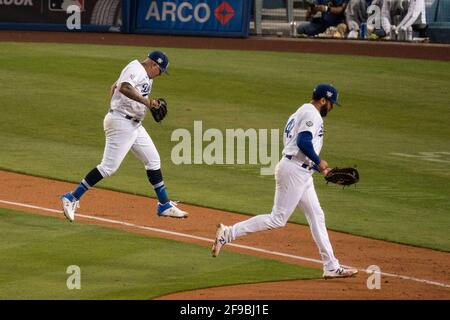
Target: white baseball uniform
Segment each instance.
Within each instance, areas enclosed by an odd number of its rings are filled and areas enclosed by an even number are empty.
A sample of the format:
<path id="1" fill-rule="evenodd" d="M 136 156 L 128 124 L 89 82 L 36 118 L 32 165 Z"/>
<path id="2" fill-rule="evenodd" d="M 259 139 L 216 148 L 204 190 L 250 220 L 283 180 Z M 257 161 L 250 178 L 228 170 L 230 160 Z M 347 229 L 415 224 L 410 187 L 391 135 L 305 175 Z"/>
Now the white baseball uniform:
<path id="1" fill-rule="evenodd" d="M 383 0 L 381 11 L 381 19 L 382 29 L 388 34 L 390 33 L 392 25 L 397 25 L 397 29 L 400 27 L 405 29 L 414 24 L 426 24 L 425 5 L 424 0 Z M 396 19 L 400 19 L 400 21 L 395 21 Z"/>
<path id="2" fill-rule="evenodd" d="M 275 173 L 276 185 L 274 204 L 271 214 L 259 215 L 231 226 L 231 240 L 249 233 L 283 227 L 290 217 L 297 206 L 304 212 L 309 224 L 315 242 L 318 246 L 325 270 L 334 270 L 340 267 L 338 260 L 335 258 L 326 227 L 324 213 L 321 207 L 314 187 L 312 175 L 313 171 L 310 167 L 314 163 L 300 151 L 296 141 L 298 133 L 305 131 L 310 131 L 312 135 L 312 143 L 315 151 L 318 155 L 322 149 L 324 131 L 323 120 L 318 110 L 312 104 L 308 103 L 301 106 L 288 120 L 284 133 L 284 144 L 283 157 L 277 165 Z"/>
<path id="3" fill-rule="evenodd" d="M 146 71 L 142 65 L 138 60 L 134 60 L 127 65 L 122 71 L 116 83 L 116 88 L 111 99 L 110 110 L 104 118 L 104 128 L 106 139 L 105 149 L 102 161 L 97 167 L 103 177 L 110 176 L 117 170 L 130 149 L 144 164 L 146 170 L 156 170 L 160 169 L 160 157 L 156 148 L 146 129 L 142 126 L 142 122 L 148 110 L 146 106 L 123 95 L 118 89 L 122 83 L 129 83 L 144 97 L 150 95 L 153 80 L 149 78 Z"/>
<path id="4" fill-rule="evenodd" d="M 397 28 L 401 28 L 406 29 L 414 25 L 425 25 L 426 23 L 426 19 L 425 4 L 424 0 L 410 0 L 408 10 L 406 15 L 397 27 Z"/>

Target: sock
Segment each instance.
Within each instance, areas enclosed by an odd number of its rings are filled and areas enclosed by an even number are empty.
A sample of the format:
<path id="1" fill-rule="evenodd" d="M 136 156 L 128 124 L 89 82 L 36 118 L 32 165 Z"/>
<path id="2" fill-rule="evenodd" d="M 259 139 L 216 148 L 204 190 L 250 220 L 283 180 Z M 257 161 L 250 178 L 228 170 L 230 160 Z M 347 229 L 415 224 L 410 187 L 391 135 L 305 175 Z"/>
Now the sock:
<path id="1" fill-rule="evenodd" d="M 78 200 L 82 197 L 85 192 L 92 187 L 101 180 L 103 179 L 103 177 L 97 168 L 93 168 L 80 183 L 78 187 L 76 188 L 74 192 L 72 192 L 73 196 Z"/>
<path id="2" fill-rule="evenodd" d="M 165 186 L 162 178 L 162 174 L 160 169 L 156 170 L 147 170 L 147 174 L 149 181 L 152 185 L 154 189 L 158 199 L 161 204 L 165 204 L 165 203 L 169 202 L 169 200 Z"/>

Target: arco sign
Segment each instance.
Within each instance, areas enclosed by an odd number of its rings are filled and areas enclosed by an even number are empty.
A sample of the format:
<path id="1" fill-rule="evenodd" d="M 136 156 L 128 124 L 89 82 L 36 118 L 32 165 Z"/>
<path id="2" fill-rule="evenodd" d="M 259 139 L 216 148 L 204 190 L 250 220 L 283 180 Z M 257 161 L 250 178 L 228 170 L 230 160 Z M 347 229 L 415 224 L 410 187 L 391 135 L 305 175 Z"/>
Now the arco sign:
<path id="1" fill-rule="evenodd" d="M 244 37 L 248 35 L 250 10 L 249 5 L 249 1 L 245 0 L 154 0 L 150 1 L 146 0 L 138 0 L 135 8 L 136 12 L 136 18 L 133 32 L 153 33 L 188 34 L 196 35 L 235 36 Z"/>

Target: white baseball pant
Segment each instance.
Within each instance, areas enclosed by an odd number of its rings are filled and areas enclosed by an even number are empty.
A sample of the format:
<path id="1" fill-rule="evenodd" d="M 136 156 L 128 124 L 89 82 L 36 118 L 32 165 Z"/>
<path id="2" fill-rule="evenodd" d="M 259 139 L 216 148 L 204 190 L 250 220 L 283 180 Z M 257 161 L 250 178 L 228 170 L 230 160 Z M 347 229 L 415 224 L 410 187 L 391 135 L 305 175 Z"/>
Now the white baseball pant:
<path id="1" fill-rule="evenodd" d="M 108 113 L 104 119 L 104 128 L 106 140 L 103 158 L 101 162 L 97 167 L 103 177 L 110 176 L 116 172 L 126 155 L 130 149 L 136 157 L 142 161 L 146 170 L 156 170 L 160 169 L 160 156 L 150 136 L 140 122 L 136 122 L 132 120 L 126 119 L 123 115 L 114 113 Z"/>
<path id="2" fill-rule="evenodd" d="M 321 207 L 315 190 L 311 171 L 301 167 L 301 163 L 295 160 L 289 160 L 283 157 L 281 161 L 277 165 L 275 173 L 276 185 L 274 204 L 271 214 L 259 215 L 233 225 L 231 231 L 231 240 L 250 233 L 282 227 L 285 225 L 297 206 L 303 211 L 308 221 L 314 241 L 318 247 L 323 263 L 324 270 L 333 270 L 340 267 L 339 262 L 334 255 L 326 227 L 324 213 Z"/>

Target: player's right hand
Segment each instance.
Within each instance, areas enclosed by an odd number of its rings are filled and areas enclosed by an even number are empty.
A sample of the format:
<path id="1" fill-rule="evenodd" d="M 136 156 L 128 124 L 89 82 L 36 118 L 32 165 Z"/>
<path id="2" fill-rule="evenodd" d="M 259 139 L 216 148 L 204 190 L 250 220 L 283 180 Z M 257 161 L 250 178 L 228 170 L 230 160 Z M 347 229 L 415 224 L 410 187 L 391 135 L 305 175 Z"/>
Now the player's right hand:
<path id="1" fill-rule="evenodd" d="M 148 98 L 148 103 L 147 107 L 150 108 L 154 107 L 159 108 L 159 101 L 156 99 Z"/>
<path id="2" fill-rule="evenodd" d="M 330 169 L 328 164 L 327 161 L 323 160 L 321 160 L 319 166 L 319 168 L 321 172 L 325 177 L 331 169 Z"/>

